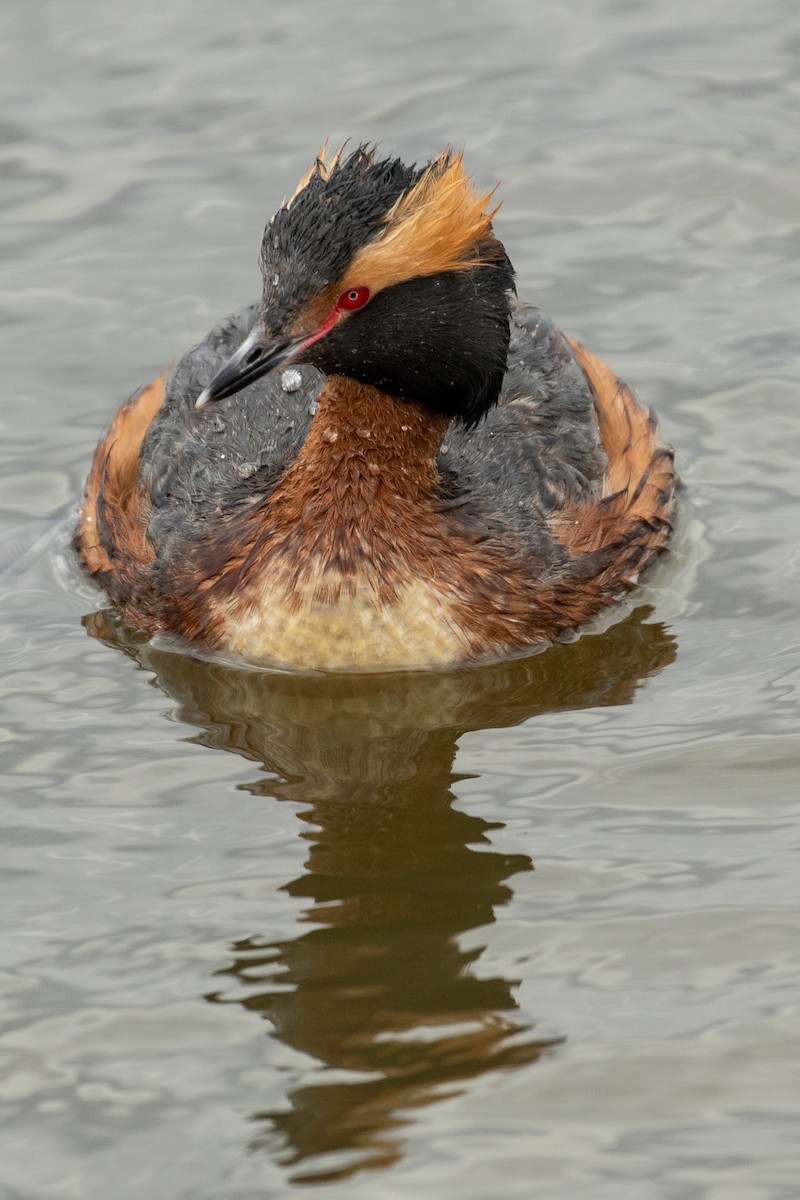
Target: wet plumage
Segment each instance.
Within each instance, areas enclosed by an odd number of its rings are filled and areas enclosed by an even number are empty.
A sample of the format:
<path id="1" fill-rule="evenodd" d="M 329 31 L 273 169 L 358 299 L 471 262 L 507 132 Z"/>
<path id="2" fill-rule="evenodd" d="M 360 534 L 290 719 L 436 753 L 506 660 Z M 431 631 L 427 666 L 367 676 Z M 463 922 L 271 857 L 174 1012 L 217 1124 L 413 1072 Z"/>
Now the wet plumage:
<path id="1" fill-rule="evenodd" d="M 176 366 L 124 405 L 96 453 L 75 537 L 81 559 L 129 623 L 148 632 L 170 631 L 196 644 L 287 667 L 345 669 L 439 666 L 522 651 L 561 636 L 622 597 L 668 541 L 674 486 L 671 451 L 660 442 L 654 420 L 598 358 L 565 338 L 541 312 L 516 302 L 512 267 L 492 228 L 489 197 L 474 193 L 457 157 L 447 153 L 422 170 L 380 158 L 363 147 L 346 157 L 318 161 L 265 230 L 261 253 L 265 289 L 261 302 L 225 320 Z M 288 365 L 296 365 L 298 379 L 284 380 Z"/>

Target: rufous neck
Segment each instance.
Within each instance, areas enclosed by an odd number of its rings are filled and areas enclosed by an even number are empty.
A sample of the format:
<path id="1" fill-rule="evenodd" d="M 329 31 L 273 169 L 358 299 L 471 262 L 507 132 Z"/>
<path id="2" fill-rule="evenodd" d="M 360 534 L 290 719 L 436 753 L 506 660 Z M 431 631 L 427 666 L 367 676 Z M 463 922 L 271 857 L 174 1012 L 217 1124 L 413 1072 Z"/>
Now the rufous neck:
<path id="1" fill-rule="evenodd" d="M 300 453 L 284 479 L 292 486 L 328 493 L 334 508 L 343 502 L 354 516 L 354 508 L 401 500 L 412 502 L 432 497 L 437 488 L 436 456 L 449 423 L 449 419 L 415 402 L 404 401 L 342 376 L 330 376 L 319 397 L 319 407 Z"/>

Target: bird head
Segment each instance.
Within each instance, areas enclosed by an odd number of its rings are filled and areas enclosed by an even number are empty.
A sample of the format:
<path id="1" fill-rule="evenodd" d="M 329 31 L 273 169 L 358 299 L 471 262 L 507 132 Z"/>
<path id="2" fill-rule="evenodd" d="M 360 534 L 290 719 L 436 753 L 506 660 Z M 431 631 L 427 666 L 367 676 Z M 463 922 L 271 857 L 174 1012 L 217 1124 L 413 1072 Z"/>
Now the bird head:
<path id="1" fill-rule="evenodd" d="M 340 151 L 327 160 L 323 151 L 264 231 L 260 260 L 264 283 L 262 304 L 251 332 L 197 400 L 197 407 L 236 393 L 271 370 L 301 362 L 366 383 L 390 395 L 424 404 L 472 427 L 498 398 L 506 366 L 514 276 L 504 249 L 492 232 L 491 194 L 476 193 L 463 169 L 461 155 L 447 151 L 423 168 L 407 167 L 400 160 L 378 159 L 372 148 L 361 146 L 346 155 Z"/>

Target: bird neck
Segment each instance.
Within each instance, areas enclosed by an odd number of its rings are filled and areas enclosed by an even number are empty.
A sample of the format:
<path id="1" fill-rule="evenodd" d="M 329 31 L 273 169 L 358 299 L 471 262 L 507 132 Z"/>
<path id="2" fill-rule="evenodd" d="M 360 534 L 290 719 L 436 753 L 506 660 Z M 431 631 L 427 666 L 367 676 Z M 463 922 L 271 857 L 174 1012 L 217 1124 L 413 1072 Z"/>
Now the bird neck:
<path id="1" fill-rule="evenodd" d="M 367 533 L 374 539 L 382 533 L 402 540 L 404 523 L 418 524 L 424 510 L 430 512 L 438 482 L 436 456 L 450 420 L 420 404 L 386 395 L 373 387 L 342 376 L 331 375 L 319 397 L 319 407 L 300 453 L 275 490 L 270 506 L 272 518 L 305 529 L 314 540 L 329 538 L 334 526 Z"/>

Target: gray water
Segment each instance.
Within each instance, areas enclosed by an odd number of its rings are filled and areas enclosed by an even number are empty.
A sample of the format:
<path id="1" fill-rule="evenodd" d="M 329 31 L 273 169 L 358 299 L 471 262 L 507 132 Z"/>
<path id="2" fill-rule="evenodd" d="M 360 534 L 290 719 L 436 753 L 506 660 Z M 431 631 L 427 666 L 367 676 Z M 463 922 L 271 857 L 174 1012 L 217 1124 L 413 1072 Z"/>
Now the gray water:
<path id="1" fill-rule="evenodd" d="M 0 16 L 2 172 L 0 583 L 2 668 L 0 1190 L 3 1200 L 251 1200 L 303 1193 L 357 1200 L 514 1197 L 524 1200 L 789 1200 L 800 1187 L 798 587 L 798 328 L 800 12 L 794 0 L 745 5 L 741 0 L 579 0 L 575 3 L 254 3 L 5 0 Z M 118 625 L 64 557 L 66 531 L 97 438 L 122 399 L 259 290 L 256 256 L 262 226 L 326 137 L 380 140 L 384 148 L 421 161 L 454 143 L 481 187 L 501 180 L 497 227 L 517 268 L 520 292 L 606 358 L 658 412 L 685 482 L 676 551 L 619 623 L 525 662 L 441 675 L 318 679 L 240 671 L 154 647 Z"/>

